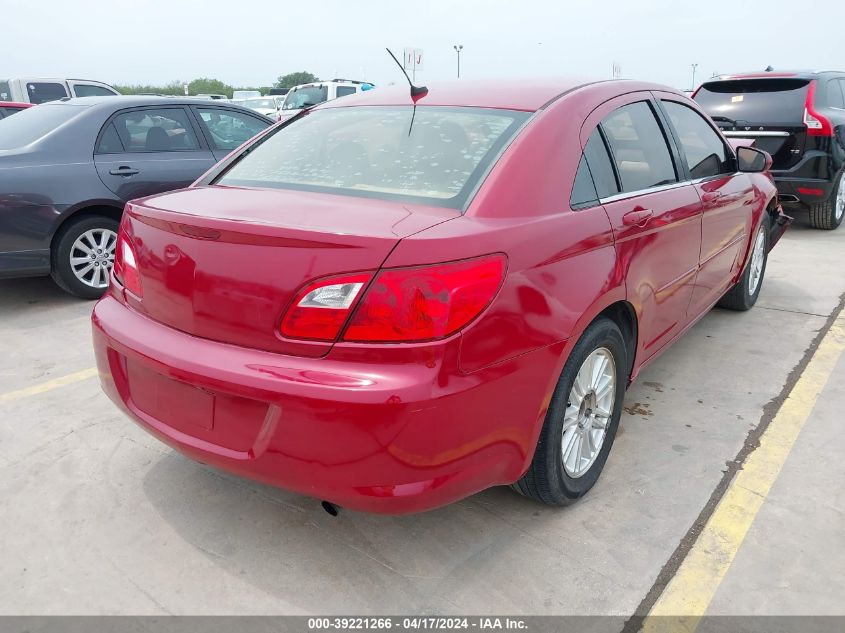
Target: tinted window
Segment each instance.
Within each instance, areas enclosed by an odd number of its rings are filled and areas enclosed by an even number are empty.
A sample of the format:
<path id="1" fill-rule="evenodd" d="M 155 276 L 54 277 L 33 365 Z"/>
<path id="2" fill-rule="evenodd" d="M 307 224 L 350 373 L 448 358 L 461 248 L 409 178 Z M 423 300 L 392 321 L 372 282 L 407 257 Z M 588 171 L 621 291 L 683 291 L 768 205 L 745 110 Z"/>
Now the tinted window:
<path id="1" fill-rule="evenodd" d="M 843 96 L 843 86 L 845 86 L 845 81 L 833 79 L 827 83 L 826 96 L 826 106 L 845 109 L 845 96 Z"/>
<path id="2" fill-rule="evenodd" d="M 754 123 L 793 123 L 803 121 L 803 116 L 808 84 L 808 80 L 798 79 L 747 79 L 710 82 L 703 84 L 694 98 L 711 117 L 726 117 L 729 123 L 738 119 Z"/>
<path id="3" fill-rule="evenodd" d="M 588 206 L 597 202 L 598 196 L 586 159 L 582 156 L 574 181 L 569 205 L 573 208 L 582 208 Z"/>
<path id="4" fill-rule="evenodd" d="M 637 102 L 617 109 L 602 121 L 602 126 L 610 146 L 624 192 L 631 192 L 676 182 L 677 180 L 670 153 L 663 133 L 650 106 L 645 102 Z"/>
<path id="5" fill-rule="evenodd" d="M 311 86 L 292 90 L 287 94 L 283 109 L 298 109 L 312 106 L 324 102 L 328 99 L 328 86 Z"/>
<path id="6" fill-rule="evenodd" d="M 355 87 L 351 86 L 338 86 L 336 89 L 336 97 L 340 97 L 355 93 L 356 91 Z"/>
<path id="7" fill-rule="evenodd" d="M 77 97 L 100 96 L 114 96 L 114 92 L 104 87 L 90 84 L 76 84 L 72 87 L 74 92 Z"/>
<path id="8" fill-rule="evenodd" d="M 64 85 L 57 83 L 32 82 L 27 84 L 27 90 L 30 102 L 34 104 L 38 104 L 50 101 L 58 100 L 68 96 Z"/>
<path id="9" fill-rule="evenodd" d="M 268 127 L 270 123 L 245 114 L 216 108 L 198 108 L 201 119 L 207 130 L 215 148 L 221 150 L 230 150 L 234 149 Z"/>
<path id="10" fill-rule="evenodd" d="M 96 152 L 104 154 L 113 153 L 121 153 L 125 151 L 114 125 L 111 122 L 103 131 Z"/>
<path id="11" fill-rule="evenodd" d="M 181 151 L 198 149 L 199 144 L 190 123 L 186 112 L 180 108 L 147 109 L 128 112 L 117 116 L 113 122 L 115 128 L 127 152 L 142 152 Z"/>
<path id="12" fill-rule="evenodd" d="M 0 101 L 12 101 L 11 94 L 9 84 L 7 81 L 0 81 Z"/>
<path id="13" fill-rule="evenodd" d="M 599 198 L 604 198 L 619 193 L 619 188 L 608 151 L 600 132 L 597 128 L 592 133 L 584 150 L 584 154 L 588 164 Z"/>
<path id="14" fill-rule="evenodd" d="M 0 150 L 19 148 L 37 141 L 53 130 L 86 110 L 85 106 L 77 106 L 62 104 L 51 104 L 42 106 L 26 108 L 13 117 L 6 117 L 0 121 Z"/>
<path id="15" fill-rule="evenodd" d="M 527 117 L 527 113 L 478 108 L 420 107 L 379 107 L 335 108 L 311 112 L 300 119 L 277 130 L 227 171 L 217 182 L 228 185 L 284 188 L 428 203 L 460 209 L 495 157 Z"/>
<path id="16" fill-rule="evenodd" d="M 674 102 L 664 101 L 663 106 L 677 134 L 686 159 L 690 174 L 693 179 L 709 177 L 734 171 L 732 158 L 720 137 L 705 120 L 702 116 L 687 106 Z"/>

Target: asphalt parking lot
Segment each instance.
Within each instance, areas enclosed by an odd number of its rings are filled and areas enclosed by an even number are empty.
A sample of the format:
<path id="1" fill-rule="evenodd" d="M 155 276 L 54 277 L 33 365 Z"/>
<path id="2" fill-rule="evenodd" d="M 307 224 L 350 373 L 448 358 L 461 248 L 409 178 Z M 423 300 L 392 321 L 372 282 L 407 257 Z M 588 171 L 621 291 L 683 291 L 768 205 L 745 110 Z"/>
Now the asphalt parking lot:
<path id="1" fill-rule="evenodd" d="M 737 456 L 753 453 L 758 425 L 776 419 L 779 405 L 800 384 L 818 388 L 818 400 L 805 400 L 794 446 L 779 466 L 736 546 L 710 588 L 696 590 L 709 614 L 845 614 L 841 593 L 845 578 L 845 531 L 843 406 L 845 402 L 845 359 L 827 348 L 841 344 L 839 311 L 845 288 L 845 229 L 829 232 L 809 229 L 801 216 L 772 253 L 760 302 L 748 314 L 714 310 L 646 371 L 628 392 L 620 432 L 601 480 L 583 502 L 566 509 L 546 508 L 501 487 L 433 512 L 396 518 L 343 511 L 335 519 L 322 510 L 318 501 L 230 476 L 181 457 L 124 418 L 99 390 L 90 342 L 90 304 L 63 294 L 48 279 L 0 280 L 0 593 L 2 614 L 209 614 L 416 613 L 607 614 L 627 616 L 661 606 L 660 589 L 679 575 L 698 578 L 693 553 L 712 563 L 693 538 L 711 516 L 728 483 L 723 478 Z M 815 357 L 828 350 L 828 373 L 815 368 Z"/>

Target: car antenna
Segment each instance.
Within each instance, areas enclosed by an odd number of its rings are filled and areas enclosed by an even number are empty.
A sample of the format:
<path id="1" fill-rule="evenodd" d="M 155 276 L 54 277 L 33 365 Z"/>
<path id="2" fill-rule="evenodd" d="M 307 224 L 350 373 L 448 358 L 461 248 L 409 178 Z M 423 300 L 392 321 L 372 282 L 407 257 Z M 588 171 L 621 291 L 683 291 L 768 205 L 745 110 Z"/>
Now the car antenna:
<path id="1" fill-rule="evenodd" d="M 391 52 L 389 48 L 385 48 L 400 69 L 408 82 L 410 86 L 410 93 L 412 98 L 424 96 L 428 91 L 427 87 L 423 86 L 415 86 L 412 82 L 404 68 L 393 53 Z"/>

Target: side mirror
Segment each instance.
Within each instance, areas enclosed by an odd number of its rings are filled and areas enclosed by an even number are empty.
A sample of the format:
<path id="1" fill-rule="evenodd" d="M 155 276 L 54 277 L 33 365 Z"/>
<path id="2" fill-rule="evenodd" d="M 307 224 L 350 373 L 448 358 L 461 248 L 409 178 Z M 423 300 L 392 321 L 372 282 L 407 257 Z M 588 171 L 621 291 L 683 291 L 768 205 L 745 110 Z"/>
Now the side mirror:
<path id="1" fill-rule="evenodd" d="M 770 169 L 772 165 L 772 159 L 770 155 L 764 151 L 756 148 L 748 147 L 737 147 L 738 170 L 742 172 L 755 173 L 764 172 Z"/>

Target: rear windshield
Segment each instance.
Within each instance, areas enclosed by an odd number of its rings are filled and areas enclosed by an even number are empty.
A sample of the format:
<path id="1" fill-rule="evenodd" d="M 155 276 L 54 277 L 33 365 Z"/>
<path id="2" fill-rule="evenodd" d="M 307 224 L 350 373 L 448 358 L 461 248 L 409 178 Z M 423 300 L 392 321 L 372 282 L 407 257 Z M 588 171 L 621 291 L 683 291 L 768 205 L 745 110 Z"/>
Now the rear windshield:
<path id="1" fill-rule="evenodd" d="M 528 117 L 529 113 L 480 108 L 416 107 L 391 107 L 336 108 L 313 111 L 279 129 L 259 144 L 217 180 L 220 185 L 283 188 L 423 203 L 460 209 L 492 162 Z"/>
<path id="2" fill-rule="evenodd" d="M 286 109 L 298 109 L 313 106 L 327 101 L 328 97 L 328 86 L 312 86 L 293 90 L 288 93 L 283 108 Z"/>
<path id="3" fill-rule="evenodd" d="M 707 113 L 716 120 L 732 124 L 736 121 L 770 124 L 802 122 L 808 85 L 810 81 L 803 79 L 747 79 L 704 83 L 694 98 Z"/>
<path id="4" fill-rule="evenodd" d="M 16 115 L 14 119 L 6 118 L 0 121 L 0 150 L 16 149 L 30 144 L 40 139 L 59 126 L 81 113 L 87 106 L 45 104 L 28 108 Z"/>

